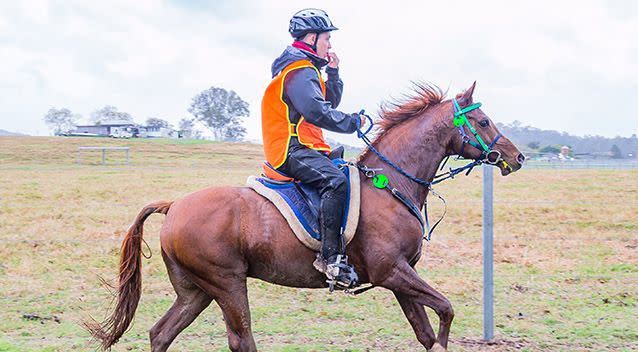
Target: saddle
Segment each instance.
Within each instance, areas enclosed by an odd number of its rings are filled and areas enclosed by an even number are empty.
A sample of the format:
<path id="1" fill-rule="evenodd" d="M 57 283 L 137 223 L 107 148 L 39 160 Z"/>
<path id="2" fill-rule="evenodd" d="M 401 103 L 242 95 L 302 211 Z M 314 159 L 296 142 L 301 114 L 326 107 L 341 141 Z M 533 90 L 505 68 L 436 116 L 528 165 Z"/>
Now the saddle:
<path id="1" fill-rule="evenodd" d="M 319 222 L 320 202 L 320 196 L 317 190 L 274 169 L 268 163 L 264 163 L 263 169 L 264 173 L 259 177 L 249 176 L 246 185 L 272 202 L 285 218 L 298 239 L 309 248 L 315 251 L 319 251 L 321 247 L 321 238 Z M 343 147 L 338 147 L 333 150 L 329 157 L 333 163 L 345 174 L 349 181 L 348 197 L 346 201 L 342 223 L 342 232 L 348 244 L 354 236 L 358 224 L 360 205 L 360 183 L 358 169 L 343 159 Z"/>

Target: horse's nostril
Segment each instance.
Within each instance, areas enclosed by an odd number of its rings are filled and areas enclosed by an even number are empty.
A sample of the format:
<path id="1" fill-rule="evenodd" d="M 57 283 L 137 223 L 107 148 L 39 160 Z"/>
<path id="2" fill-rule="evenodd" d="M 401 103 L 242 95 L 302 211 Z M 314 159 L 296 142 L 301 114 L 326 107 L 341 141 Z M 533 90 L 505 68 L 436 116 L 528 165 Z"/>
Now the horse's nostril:
<path id="1" fill-rule="evenodd" d="M 517 157 L 517 161 L 522 164 L 525 160 L 525 156 L 523 154 L 519 154 Z"/>

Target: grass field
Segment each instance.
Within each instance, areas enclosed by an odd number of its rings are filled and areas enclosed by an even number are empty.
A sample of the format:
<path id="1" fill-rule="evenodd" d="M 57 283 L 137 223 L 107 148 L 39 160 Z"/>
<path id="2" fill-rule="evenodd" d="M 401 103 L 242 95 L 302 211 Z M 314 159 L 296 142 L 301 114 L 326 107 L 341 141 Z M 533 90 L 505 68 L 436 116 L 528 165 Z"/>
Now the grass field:
<path id="1" fill-rule="evenodd" d="M 482 345 L 481 177 L 480 172 L 450 181 L 436 189 L 448 199 L 448 215 L 425 249 L 417 271 L 449 298 L 457 313 L 452 329 L 450 351 L 557 350 L 638 350 L 638 170 L 524 170 L 507 177 L 495 177 L 495 300 L 496 344 Z M 115 279 L 121 237 L 142 206 L 154 200 L 173 199 L 210 185 L 242 185 L 248 175 L 258 173 L 262 156 L 261 147 L 245 144 L 199 143 L 163 140 L 129 140 L 29 137 L 0 137 L 0 351 L 83 351 L 96 349 L 78 324 L 90 314 L 101 319 L 107 311 L 110 296 L 98 278 Z M 255 337 L 259 349 L 265 351 L 416 351 L 421 349 L 391 293 L 378 289 L 354 298 L 321 290 L 289 289 L 251 280 L 249 288 Z M 172 303 L 174 295 L 159 254 L 158 231 L 164 216 L 154 215 L 146 222 L 146 238 L 154 254 L 151 259 L 143 261 L 143 294 L 133 326 L 113 351 L 148 351 L 148 331 Z M 225 327 L 218 307 L 212 304 L 173 344 L 172 351 L 227 351 Z M 75 164 L 78 145 L 114 145 L 131 147 L 132 164 L 101 166 L 99 154 L 85 154 L 83 166 Z M 432 201 L 432 217 L 442 210 L 437 202 Z M 122 155 L 109 154 L 109 162 L 123 161 Z"/>

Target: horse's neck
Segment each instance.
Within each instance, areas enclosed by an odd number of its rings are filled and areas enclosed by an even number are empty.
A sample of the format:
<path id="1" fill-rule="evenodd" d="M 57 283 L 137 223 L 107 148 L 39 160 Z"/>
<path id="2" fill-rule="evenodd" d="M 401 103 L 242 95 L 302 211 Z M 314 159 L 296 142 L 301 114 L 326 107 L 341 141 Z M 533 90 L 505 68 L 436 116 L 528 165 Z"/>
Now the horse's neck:
<path id="1" fill-rule="evenodd" d="M 449 135 L 447 126 L 438 119 L 427 116 L 423 116 L 406 121 L 378 137 L 375 148 L 383 155 L 406 172 L 419 178 L 432 181 L 442 160 L 447 154 L 446 147 L 448 143 Z M 421 208 L 425 202 L 428 192 L 428 188 L 418 184 L 402 175 L 392 167 L 384 162 L 375 153 L 368 153 L 366 157 L 361 160 L 362 164 L 372 168 L 383 168 L 380 172 L 387 176 L 391 186 L 396 188 Z"/>

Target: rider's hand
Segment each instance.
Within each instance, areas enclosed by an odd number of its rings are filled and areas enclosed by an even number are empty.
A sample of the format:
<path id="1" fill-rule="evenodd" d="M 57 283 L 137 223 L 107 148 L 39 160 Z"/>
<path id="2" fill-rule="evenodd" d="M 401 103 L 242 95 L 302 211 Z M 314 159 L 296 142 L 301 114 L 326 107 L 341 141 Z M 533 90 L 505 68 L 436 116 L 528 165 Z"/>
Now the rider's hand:
<path id="1" fill-rule="evenodd" d="M 329 60 L 328 66 L 332 68 L 338 68 L 339 63 L 339 59 L 335 52 L 328 52 L 327 57 L 328 55 L 328 62 Z"/>
<path id="2" fill-rule="evenodd" d="M 360 124 L 360 128 L 363 128 L 365 124 L 367 119 L 366 115 L 362 114 L 359 114 L 360 120 L 361 121 Z"/>

